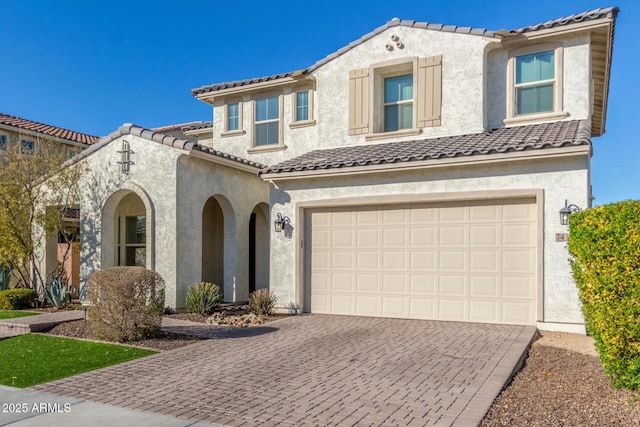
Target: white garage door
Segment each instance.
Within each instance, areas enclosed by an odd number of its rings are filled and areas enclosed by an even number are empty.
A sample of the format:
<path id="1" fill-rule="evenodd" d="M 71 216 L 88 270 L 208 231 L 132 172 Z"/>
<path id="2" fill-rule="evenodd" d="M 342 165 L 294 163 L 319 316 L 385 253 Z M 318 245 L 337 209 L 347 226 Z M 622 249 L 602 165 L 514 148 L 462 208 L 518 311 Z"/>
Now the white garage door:
<path id="1" fill-rule="evenodd" d="M 310 312 L 368 316 L 535 325 L 536 315 L 536 209 L 534 200 L 502 200 L 493 202 L 478 202 L 396 205 L 387 207 L 373 206 L 307 210 L 305 225 L 305 310 Z"/>

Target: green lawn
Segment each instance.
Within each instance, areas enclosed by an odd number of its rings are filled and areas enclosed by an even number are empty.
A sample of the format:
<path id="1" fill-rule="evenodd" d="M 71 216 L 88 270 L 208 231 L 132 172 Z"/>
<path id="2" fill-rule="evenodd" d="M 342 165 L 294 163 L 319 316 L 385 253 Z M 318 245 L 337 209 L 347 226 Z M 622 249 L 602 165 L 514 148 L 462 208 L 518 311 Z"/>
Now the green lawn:
<path id="1" fill-rule="evenodd" d="M 8 386 L 23 388 L 108 366 L 157 353 L 153 351 L 112 344 L 98 343 L 51 336 L 32 334 L 28 334 L 0 340 L 0 384 Z"/>
<path id="2" fill-rule="evenodd" d="M 39 314 L 39 313 L 28 312 L 12 310 L 0 310 L 0 320 L 5 319 L 9 319 L 21 317 L 31 316 Z"/>

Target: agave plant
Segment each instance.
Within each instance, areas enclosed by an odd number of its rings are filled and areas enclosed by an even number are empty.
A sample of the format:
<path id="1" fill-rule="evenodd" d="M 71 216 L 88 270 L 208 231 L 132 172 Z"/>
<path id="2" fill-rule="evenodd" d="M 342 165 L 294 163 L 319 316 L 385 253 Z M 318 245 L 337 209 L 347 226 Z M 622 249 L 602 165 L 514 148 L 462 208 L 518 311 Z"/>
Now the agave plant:
<path id="1" fill-rule="evenodd" d="M 53 306 L 58 309 L 71 302 L 71 295 L 74 290 L 74 287 L 69 285 L 63 280 L 59 278 L 54 278 L 50 283 L 45 286 L 44 292 L 44 296 L 45 300 Z"/>

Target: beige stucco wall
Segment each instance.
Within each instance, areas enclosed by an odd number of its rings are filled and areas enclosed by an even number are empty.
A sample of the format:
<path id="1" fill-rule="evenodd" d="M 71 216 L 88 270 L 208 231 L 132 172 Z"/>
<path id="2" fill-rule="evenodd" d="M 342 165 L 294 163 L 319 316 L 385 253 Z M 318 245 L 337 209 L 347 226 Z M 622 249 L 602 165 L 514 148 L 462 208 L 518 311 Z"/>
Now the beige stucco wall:
<path id="1" fill-rule="evenodd" d="M 153 249 L 153 265 L 146 266 L 154 269 L 164 278 L 167 287 L 166 296 L 166 305 L 174 305 L 176 296 L 175 291 L 176 247 L 174 235 L 176 226 L 175 204 L 176 196 L 176 176 L 175 167 L 179 154 L 175 149 L 132 135 L 126 135 L 118 138 L 92 154 L 80 163 L 89 169 L 81 185 L 86 189 L 80 202 L 82 247 L 81 252 L 81 283 L 85 283 L 92 273 L 105 267 L 105 261 L 111 255 L 103 251 L 115 252 L 115 248 L 105 248 L 101 243 L 103 229 L 113 231 L 113 225 L 102 224 L 103 209 L 109 198 L 120 190 L 132 191 L 151 203 L 153 214 L 147 221 L 152 221 L 155 232 L 152 242 L 148 243 Z M 122 174 L 120 166 L 116 163 L 122 157 L 117 151 L 121 150 L 122 139 L 128 141 L 133 152 L 130 160 L 134 161 L 129 175 Z"/>
<path id="2" fill-rule="evenodd" d="M 581 35 L 568 38 L 564 40 L 559 38 L 538 42 L 546 46 L 561 45 L 563 53 L 562 69 L 563 93 L 562 101 L 563 105 L 562 111 L 569 113 L 565 120 L 586 119 L 590 117 L 590 101 L 591 85 L 590 62 L 590 39 L 588 35 Z M 490 50 L 487 55 L 487 128 L 495 128 L 504 127 L 503 120 L 507 117 L 508 87 L 507 79 L 509 54 L 513 50 L 536 45 L 536 41 L 508 48 L 502 48 Z"/>
<path id="3" fill-rule="evenodd" d="M 82 253 L 81 279 L 83 283 L 94 272 L 104 267 L 110 258 L 102 251 L 115 249 L 103 248 L 102 229 L 113 231 L 113 227 L 102 223 L 103 211 L 109 198 L 121 190 L 134 191 L 152 206 L 153 214 L 148 221 L 148 228 L 153 230 L 147 247 L 152 261 L 147 267 L 157 270 L 166 282 L 166 305 L 179 308 L 184 307 L 184 297 L 189 286 L 202 280 L 202 215 L 206 201 L 214 195 L 218 198 L 225 216 L 224 267 L 225 301 L 247 300 L 248 294 L 248 250 L 249 216 L 257 204 L 269 202 L 269 184 L 258 179 L 256 173 L 239 170 L 204 159 L 191 158 L 184 152 L 135 136 L 127 135 L 118 138 L 91 155 L 83 163 L 88 166 L 89 172 L 83 184 L 87 189 L 81 201 Z M 128 176 L 121 173 L 117 162 L 120 158 L 119 150 L 123 139 L 128 141 L 133 152 L 131 171 Z"/>
<path id="4" fill-rule="evenodd" d="M 556 233 L 568 233 L 568 227 L 559 224 L 559 211 L 567 199 L 581 207 L 588 207 L 588 155 L 549 159 L 525 160 L 483 165 L 468 164 L 464 166 L 326 178 L 321 179 L 280 181 L 271 193 L 272 215 L 279 212 L 291 218 L 291 235 L 272 233 L 271 289 L 279 296 L 282 306 L 301 306 L 303 302 L 302 295 L 302 260 L 299 250 L 303 236 L 301 207 L 308 203 L 325 201 L 328 207 L 340 199 L 356 205 L 361 199 L 368 204 L 377 204 L 403 197 L 402 201 L 438 200 L 438 195 L 448 198 L 462 193 L 466 199 L 476 192 L 483 197 L 494 194 L 498 197 L 505 191 L 516 190 L 542 193 L 544 224 L 540 232 L 543 239 L 543 291 L 544 297 L 543 322 L 583 324 L 576 288 L 571 277 L 566 244 L 554 241 Z"/>
<path id="5" fill-rule="evenodd" d="M 177 305 L 181 307 L 188 288 L 192 284 L 201 280 L 202 264 L 202 215 L 205 204 L 210 197 L 215 197 L 221 207 L 224 217 L 224 291 L 225 301 L 246 301 L 248 297 L 249 265 L 249 226 L 250 216 L 255 207 L 261 203 L 269 203 L 269 184 L 260 180 L 255 173 L 243 171 L 229 167 L 215 164 L 203 159 L 191 158 L 185 155 L 180 158 L 178 162 L 176 206 L 177 210 L 176 238 L 178 261 L 176 273 Z M 268 250 L 268 246 L 262 248 Z"/>

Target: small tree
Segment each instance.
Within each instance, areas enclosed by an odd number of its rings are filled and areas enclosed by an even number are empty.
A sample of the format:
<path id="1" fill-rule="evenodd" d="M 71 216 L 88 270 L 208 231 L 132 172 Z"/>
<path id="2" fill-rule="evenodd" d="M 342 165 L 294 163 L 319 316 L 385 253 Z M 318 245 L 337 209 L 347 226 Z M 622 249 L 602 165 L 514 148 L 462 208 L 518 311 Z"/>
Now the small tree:
<path id="1" fill-rule="evenodd" d="M 79 201 L 80 181 L 85 170 L 78 165 L 63 167 L 64 153 L 60 144 L 38 140 L 36 147 L 29 147 L 29 152 L 19 145 L 10 149 L 0 157 L 0 267 L 11 272 L 19 287 L 31 287 L 41 292 L 48 278 L 61 278 L 63 266 L 59 265 L 52 271 L 41 271 L 42 258 L 44 254 L 38 254 L 38 245 L 46 241 L 47 236 L 64 229 L 64 216 Z M 71 250 L 67 250 L 63 257 L 68 257 Z"/>

